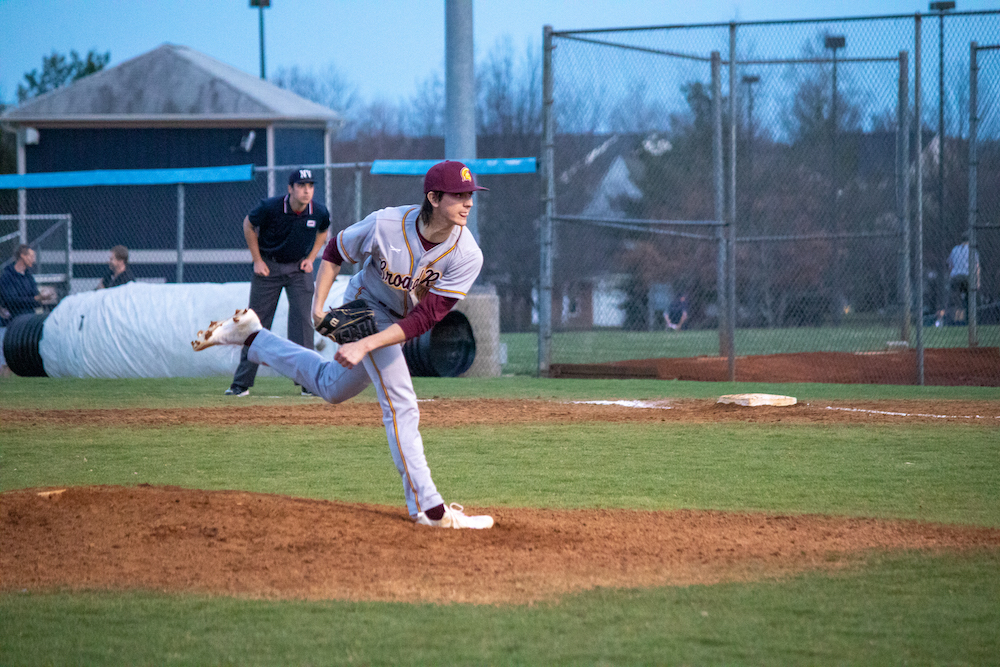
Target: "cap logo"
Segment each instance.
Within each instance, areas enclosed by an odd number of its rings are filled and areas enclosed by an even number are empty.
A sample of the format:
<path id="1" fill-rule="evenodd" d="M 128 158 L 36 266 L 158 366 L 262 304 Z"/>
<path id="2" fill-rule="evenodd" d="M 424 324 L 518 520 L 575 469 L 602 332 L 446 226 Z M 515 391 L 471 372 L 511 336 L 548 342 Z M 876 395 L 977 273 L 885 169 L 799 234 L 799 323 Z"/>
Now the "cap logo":
<path id="1" fill-rule="evenodd" d="M 313 178 L 312 175 L 311 170 L 307 169 L 299 169 L 299 180 L 308 180 Z"/>
<path id="2" fill-rule="evenodd" d="M 472 182 L 472 176 L 470 171 L 468 167 L 463 167 L 461 171 L 461 178 L 463 182 Z"/>

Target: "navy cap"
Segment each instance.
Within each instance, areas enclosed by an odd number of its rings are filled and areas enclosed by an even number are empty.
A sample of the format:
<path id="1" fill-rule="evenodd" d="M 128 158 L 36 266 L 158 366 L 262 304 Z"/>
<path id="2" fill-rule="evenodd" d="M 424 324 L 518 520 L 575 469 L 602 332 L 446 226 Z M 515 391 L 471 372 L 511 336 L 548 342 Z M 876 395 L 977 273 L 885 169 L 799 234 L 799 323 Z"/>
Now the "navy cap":
<path id="1" fill-rule="evenodd" d="M 315 183 L 314 177 L 311 169 L 300 168 L 292 171 L 288 181 L 289 185 L 293 185 L 297 183 Z"/>

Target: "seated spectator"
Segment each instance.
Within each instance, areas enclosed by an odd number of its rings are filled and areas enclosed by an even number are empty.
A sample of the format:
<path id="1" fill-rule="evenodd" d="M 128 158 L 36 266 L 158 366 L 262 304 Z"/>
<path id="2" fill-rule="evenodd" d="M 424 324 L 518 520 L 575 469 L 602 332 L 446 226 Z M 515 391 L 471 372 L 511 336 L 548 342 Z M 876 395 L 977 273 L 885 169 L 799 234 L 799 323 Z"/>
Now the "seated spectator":
<path id="1" fill-rule="evenodd" d="M 0 299 L 9 315 L 5 320 L 4 324 L 20 315 L 41 312 L 44 299 L 30 270 L 35 266 L 37 256 L 35 250 L 29 246 L 23 244 L 18 246 L 13 255 L 14 262 L 5 267 L 0 275 Z"/>
<path id="2" fill-rule="evenodd" d="M 112 248 L 110 252 L 109 265 L 109 271 L 102 279 L 97 289 L 101 289 L 115 287 L 134 281 L 134 277 L 128 265 L 129 255 L 128 248 L 122 245 L 117 245 Z"/>
<path id="3" fill-rule="evenodd" d="M 684 327 L 689 317 L 687 299 L 686 295 L 680 295 L 679 298 L 672 302 L 667 311 L 664 312 L 664 317 L 667 329 L 672 330 L 679 330 Z"/>

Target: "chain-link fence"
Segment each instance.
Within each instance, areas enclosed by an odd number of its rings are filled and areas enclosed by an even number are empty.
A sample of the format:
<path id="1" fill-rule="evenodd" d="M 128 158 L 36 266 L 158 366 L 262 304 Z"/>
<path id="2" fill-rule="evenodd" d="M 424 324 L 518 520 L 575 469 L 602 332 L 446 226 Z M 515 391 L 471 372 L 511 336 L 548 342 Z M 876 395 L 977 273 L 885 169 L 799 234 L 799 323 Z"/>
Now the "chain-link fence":
<path id="1" fill-rule="evenodd" d="M 150 185 L 117 185 L 82 187 L 29 188 L 24 190 L 24 216 L 18 213 L 18 200 L 9 189 L 0 200 L 0 236 L 5 259 L 21 241 L 31 243 L 40 254 L 36 275 L 59 283 L 61 295 L 94 288 L 107 270 L 110 248 L 120 244 L 129 248 L 131 270 L 141 282 L 229 282 L 250 280 L 252 268 L 242 229 L 242 220 L 263 197 L 285 192 L 288 175 L 296 165 L 271 168 L 255 167 L 249 181 Z M 368 173 L 370 163 L 319 165 L 315 201 L 327 203 L 331 210 L 332 232 L 337 232 L 369 212 L 360 203 L 376 207 L 418 201 L 420 184 L 413 179 L 381 178 L 376 185 Z M 67 266 L 67 247 L 72 259 Z"/>
<path id="2" fill-rule="evenodd" d="M 1000 44 L 982 45 L 973 42 L 970 46 L 970 82 L 968 172 L 969 189 L 968 194 L 969 214 L 967 235 L 970 249 L 969 271 L 966 275 L 964 302 L 962 296 L 962 277 L 950 280 L 949 288 L 952 306 L 966 309 L 969 330 L 970 345 L 978 344 L 980 336 L 979 325 L 990 327 L 1000 324 L 1000 190 L 995 186 L 1000 180 L 1000 111 L 997 107 L 997 101 L 1000 97 Z"/>
<path id="3" fill-rule="evenodd" d="M 963 320 L 947 309 L 948 253 L 968 224 L 968 190 L 957 187 L 968 174 L 969 41 L 994 43 L 1000 35 L 999 12 L 975 13 L 556 32 L 546 31 L 546 202 L 540 294 L 539 373 L 549 373 L 551 365 L 730 354 L 731 377 L 739 378 L 737 356 L 803 352 L 878 353 L 914 349 L 912 378 L 922 383 L 923 348 L 969 345 Z M 984 276 L 979 299 L 984 316 L 1000 294 L 996 281 Z M 981 319 L 976 346 L 1000 344 L 1000 328 Z M 980 123 L 980 166 L 999 135 L 985 120 Z M 979 259 L 993 271 L 1000 258 L 984 241 Z M 722 55 L 721 82 L 712 78 L 712 52 Z M 991 110 L 997 98 L 982 89 L 979 97 Z"/>
<path id="4" fill-rule="evenodd" d="M 93 287 L 106 270 L 111 246 L 122 244 L 130 249 L 130 265 L 138 279 L 150 282 L 216 282 L 249 281 L 252 269 L 242 230 L 242 220 L 263 197 L 285 193 L 288 174 L 301 164 L 272 167 L 254 167 L 252 180 L 235 182 L 42 188 L 24 189 L 24 215 L 18 213 L 17 190 L 0 190 L 0 251 L 6 260 L 19 242 L 36 244 L 49 228 L 63 219 L 72 219 L 72 241 L 66 241 L 67 226 L 38 248 L 45 273 L 67 275 L 65 248 L 71 247 L 73 290 L 78 291 Z M 316 171 L 315 201 L 326 204 L 331 213 L 331 235 L 382 207 L 421 203 L 422 176 L 371 175 L 371 162 L 344 163 L 307 165 Z M 483 246 L 497 245 L 516 206 L 492 205 L 496 200 L 515 199 L 529 204 L 528 226 L 538 216 L 533 174 L 476 176 L 493 191 L 480 193 L 477 203 Z M 273 186 L 268 185 L 273 171 Z"/>

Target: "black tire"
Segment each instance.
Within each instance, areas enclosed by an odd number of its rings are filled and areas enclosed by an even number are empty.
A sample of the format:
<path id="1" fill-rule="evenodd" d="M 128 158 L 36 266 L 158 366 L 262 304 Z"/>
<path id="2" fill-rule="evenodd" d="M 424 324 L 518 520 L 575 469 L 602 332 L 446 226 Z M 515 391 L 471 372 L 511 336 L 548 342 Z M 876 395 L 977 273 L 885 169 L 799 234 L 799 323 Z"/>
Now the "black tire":
<path id="1" fill-rule="evenodd" d="M 25 377 L 47 377 L 39 350 L 39 346 L 43 333 L 43 326 L 48 314 L 24 314 L 15 318 L 8 324 L 3 342 L 3 352 L 7 365 L 15 375 Z"/>
<path id="2" fill-rule="evenodd" d="M 403 352 L 412 377 L 456 377 L 467 371 L 475 359 L 476 345 L 471 325 L 465 315 L 457 311 L 451 311 L 429 331 L 404 343 Z"/>

